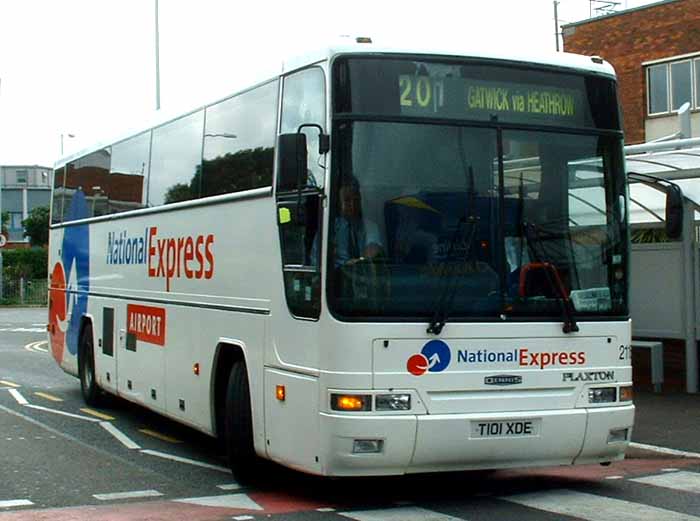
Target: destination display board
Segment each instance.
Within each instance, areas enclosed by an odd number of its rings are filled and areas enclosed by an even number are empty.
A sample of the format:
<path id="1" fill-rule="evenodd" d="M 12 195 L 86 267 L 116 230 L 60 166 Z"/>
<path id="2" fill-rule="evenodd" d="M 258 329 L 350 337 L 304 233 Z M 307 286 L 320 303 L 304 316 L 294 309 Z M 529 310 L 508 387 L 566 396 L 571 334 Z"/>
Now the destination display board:
<path id="1" fill-rule="evenodd" d="M 615 92 L 615 81 L 611 78 L 573 74 L 569 71 L 542 70 L 486 64 L 454 63 L 352 57 L 345 60 L 335 67 L 337 95 L 335 107 L 337 112 L 365 113 L 417 117 L 484 121 L 506 123 L 561 126 L 566 127 L 619 129 L 619 123 Z"/>

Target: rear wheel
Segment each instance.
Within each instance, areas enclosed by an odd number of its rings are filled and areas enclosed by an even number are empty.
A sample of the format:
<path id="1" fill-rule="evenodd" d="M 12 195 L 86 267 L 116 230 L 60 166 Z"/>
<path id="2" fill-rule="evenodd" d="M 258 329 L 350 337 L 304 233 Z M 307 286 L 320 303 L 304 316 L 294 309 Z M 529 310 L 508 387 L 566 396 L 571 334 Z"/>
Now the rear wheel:
<path id="1" fill-rule="evenodd" d="M 250 394 L 246 365 L 244 361 L 238 361 L 233 364 L 228 382 L 226 401 L 225 439 L 230 467 L 236 480 L 241 483 L 257 482 L 262 477 L 264 461 L 256 455 L 254 446 Z"/>
<path id="2" fill-rule="evenodd" d="M 87 324 L 84 328 L 80 338 L 79 357 L 78 355 L 79 374 L 82 394 L 86 404 L 97 407 L 101 405 L 103 396 L 97 384 L 95 373 L 93 337 L 92 324 Z"/>

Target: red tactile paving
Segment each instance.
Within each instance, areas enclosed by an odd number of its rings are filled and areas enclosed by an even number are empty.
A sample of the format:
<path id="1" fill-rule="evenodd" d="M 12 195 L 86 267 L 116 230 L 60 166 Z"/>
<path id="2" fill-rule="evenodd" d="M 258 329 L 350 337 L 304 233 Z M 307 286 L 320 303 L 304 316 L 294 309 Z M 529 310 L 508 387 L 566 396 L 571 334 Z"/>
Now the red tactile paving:
<path id="1" fill-rule="evenodd" d="M 21 509 L 9 512 L 0 512 L 0 521 L 173 521 L 177 520 L 198 521 L 217 521 L 230 520 L 233 515 L 251 514 L 256 516 L 314 510 L 321 507 L 339 506 L 284 492 L 251 492 L 247 496 L 261 506 L 264 510 L 251 510 L 223 507 L 209 507 L 171 501 L 157 501 L 50 509 Z M 497 471 L 493 479 L 515 479 L 527 477 L 571 479 L 581 481 L 596 481 L 611 476 L 633 477 L 639 475 L 658 472 L 663 468 L 681 468 L 700 465 L 700 459 L 631 459 L 614 463 L 607 467 L 596 465 L 539 468 Z"/>
<path id="2" fill-rule="evenodd" d="M 231 516 L 249 512 L 239 509 L 208 507 L 171 502 L 156 501 L 158 502 L 119 504 L 38 510 L 29 510 L 25 509 L 7 513 L 0 513 L 0 521 L 172 521 L 176 520 L 199 521 L 215 521 L 230 520 Z"/>

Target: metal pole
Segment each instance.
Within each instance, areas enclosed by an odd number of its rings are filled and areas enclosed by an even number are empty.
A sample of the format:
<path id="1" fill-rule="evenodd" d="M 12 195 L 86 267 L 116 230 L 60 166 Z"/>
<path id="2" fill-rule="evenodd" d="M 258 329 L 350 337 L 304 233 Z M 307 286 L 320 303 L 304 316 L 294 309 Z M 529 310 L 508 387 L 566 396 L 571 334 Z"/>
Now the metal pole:
<path id="1" fill-rule="evenodd" d="M 684 198 L 684 227 L 682 239 L 684 288 L 683 293 L 685 337 L 686 385 L 686 392 L 691 393 L 698 393 L 698 355 L 696 335 L 696 305 L 694 292 L 695 286 L 694 260 L 696 240 L 695 235 L 695 206 L 689 201 Z"/>
<path id="2" fill-rule="evenodd" d="M 556 51 L 558 52 L 560 51 L 559 44 L 559 34 L 558 11 L 558 6 L 559 2 L 556 0 L 553 1 L 554 11 L 555 31 L 555 35 Z"/>
<path id="3" fill-rule="evenodd" d="M 156 80 L 156 110 L 160 110 L 160 83 L 159 60 L 159 1 L 155 0 L 155 58 Z"/>

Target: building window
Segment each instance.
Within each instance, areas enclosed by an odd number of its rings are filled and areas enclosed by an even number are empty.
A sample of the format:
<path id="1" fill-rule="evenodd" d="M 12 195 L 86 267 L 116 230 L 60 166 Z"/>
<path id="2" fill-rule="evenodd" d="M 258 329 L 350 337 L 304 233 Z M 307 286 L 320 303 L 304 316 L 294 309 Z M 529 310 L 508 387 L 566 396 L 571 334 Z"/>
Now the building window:
<path id="1" fill-rule="evenodd" d="M 692 103 L 692 87 L 691 60 L 671 64 L 671 86 L 672 110 L 677 111 L 686 101 Z"/>
<path id="2" fill-rule="evenodd" d="M 648 72 L 649 111 L 649 114 L 665 113 L 669 111 L 668 96 L 668 64 L 660 65 L 649 67 Z"/>
<path id="3" fill-rule="evenodd" d="M 683 104 L 689 102 L 693 108 L 700 108 L 700 59 L 686 60 L 647 66 L 648 115 L 655 115 L 666 114 L 678 111 Z"/>
<path id="4" fill-rule="evenodd" d="M 9 226 L 10 230 L 22 230 L 23 228 L 22 224 L 23 216 L 22 212 L 10 212 L 10 219 Z"/>
<path id="5" fill-rule="evenodd" d="M 700 59 L 695 59 L 693 63 L 694 63 L 695 80 L 695 94 L 696 92 L 695 107 L 700 109 Z"/>
<path id="6" fill-rule="evenodd" d="M 27 182 L 27 170 L 16 170 L 16 180 L 17 184 L 26 184 Z"/>

